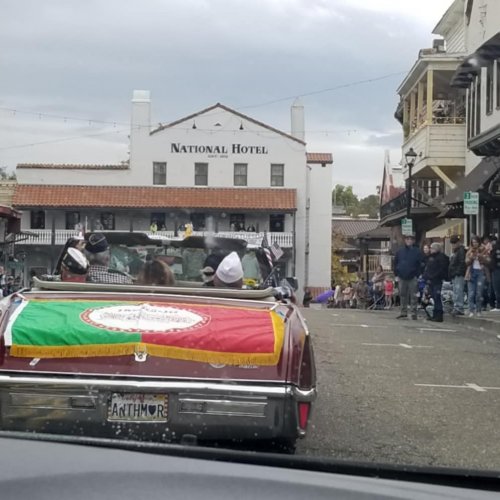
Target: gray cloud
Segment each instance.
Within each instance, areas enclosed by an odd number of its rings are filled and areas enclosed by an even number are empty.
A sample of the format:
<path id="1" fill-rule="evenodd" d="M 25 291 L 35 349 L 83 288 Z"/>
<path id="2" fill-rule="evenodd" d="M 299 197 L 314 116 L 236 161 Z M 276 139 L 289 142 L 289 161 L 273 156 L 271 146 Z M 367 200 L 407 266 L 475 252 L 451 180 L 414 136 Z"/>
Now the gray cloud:
<path id="1" fill-rule="evenodd" d="M 128 122 L 132 88 L 143 88 L 152 90 L 154 121 L 170 121 L 219 101 L 236 108 L 408 69 L 412 64 L 419 48 L 431 44 L 429 31 L 438 19 L 430 19 L 426 25 L 412 17 L 358 9 L 338 0 L 255 0 L 251 2 L 240 0 L 151 0 L 140 2 L 129 0 L 85 0 L 18 0 L 3 5 L 3 17 L 10 20 L 0 30 L 0 57 L 2 105 L 51 113 Z M 382 147 L 397 147 L 393 114 L 397 101 L 395 91 L 404 75 L 304 98 L 307 126 L 310 131 L 369 130 L 373 136 L 367 138 L 365 133 L 344 137 L 333 134 L 334 141 L 312 132 L 308 135 L 309 150 L 327 147 L 335 154 L 339 142 L 358 145 L 338 154 L 340 159 L 349 154 L 349 165 L 364 165 L 366 151 L 383 158 Z M 289 101 L 242 110 L 248 114 L 284 130 L 289 128 Z M 11 117 L 0 114 L 1 146 L 26 142 L 34 135 L 28 130 L 10 129 Z M 84 139 L 56 149 L 86 162 L 86 154 L 98 155 Z M 30 128 L 38 127 L 54 138 L 70 135 L 63 125 L 51 128 L 52 121 L 33 119 Z M 377 183 L 382 171 L 381 162 L 369 172 L 370 182 Z M 51 153 L 41 148 L 31 148 L 33 162 Z M 99 142 L 103 161 L 109 160 L 103 146 L 110 142 L 104 136 Z M 8 164 L 20 161 L 9 149 Z M 126 152 L 126 135 L 123 139 L 123 151 Z M 117 153 L 112 147 L 109 154 L 114 157 Z M 413 0 L 416 9 L 420 2 Z M 1 148 L 0 162 L 4 162 Z"/>

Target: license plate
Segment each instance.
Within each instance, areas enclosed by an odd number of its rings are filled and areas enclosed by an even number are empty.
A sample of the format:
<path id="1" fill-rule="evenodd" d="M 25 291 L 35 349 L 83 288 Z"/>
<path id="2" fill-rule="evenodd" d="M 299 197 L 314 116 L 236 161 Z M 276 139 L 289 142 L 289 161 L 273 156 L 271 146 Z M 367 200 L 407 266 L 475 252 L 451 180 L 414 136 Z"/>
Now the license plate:
<path id="1" fill-rule="evenodd" d="M 168 395 L 164 394 L 155 394 L 113 393 L 109 404 L 108 413 L 108 421 L 135 422 L 167 422 Z"/>

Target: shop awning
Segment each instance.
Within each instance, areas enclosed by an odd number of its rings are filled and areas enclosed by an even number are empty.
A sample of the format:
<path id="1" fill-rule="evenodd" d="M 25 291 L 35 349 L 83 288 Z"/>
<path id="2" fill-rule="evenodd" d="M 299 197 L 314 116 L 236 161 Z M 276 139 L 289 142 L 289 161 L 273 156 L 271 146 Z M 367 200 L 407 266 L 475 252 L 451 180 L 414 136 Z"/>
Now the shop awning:
<path id="1" fill-rule="evenodd" d="M 443 201 L 445 205 L 455 205 L 463 202 L 464 192 L 470 191 L 475 192 L 483 189 L 485 185 L 500 169 L 500 157 L 487 157 L 480 162 L 470 173 L 459 181 L 457 183 L 456 187 L 448 192 Z"/>
<path id="2" fill-rule="evenodd" d="M 427 238 L 444 238 L 452 235 L 453 234 L 463 234 L 463 219 L 452 219 L 447 221 L 439 226 L 425 233 Z"/>

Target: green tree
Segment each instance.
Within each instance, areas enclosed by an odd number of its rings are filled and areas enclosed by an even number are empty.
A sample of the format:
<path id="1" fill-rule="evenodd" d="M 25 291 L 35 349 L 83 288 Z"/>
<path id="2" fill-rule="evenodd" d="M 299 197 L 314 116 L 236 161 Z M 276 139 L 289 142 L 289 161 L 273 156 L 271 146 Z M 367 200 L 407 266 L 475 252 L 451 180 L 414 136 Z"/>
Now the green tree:
<path id="1" fill-rule="evenodd" d="M 7 167 L 0 167 L 0 180 L 16 180 L 16 173 L 14 172 L 8 172 Z"/>
<path id="2" fill-rule="evenodd" d="M 356 215 L 364 214 L 368 214 L 370 218 L 378 218 L 379 212 L 379 208 L 380 204 L 379 195 L 373 194 L 361 199 L 359 203 L 358 208 Z"/>
<path id="3" fill-rule="evenodd" d="M 354 214 L 357 210 L 359 205 L 359 200 L 357 196 L 353 192 L 352 186 L 345 186 L 337 184 L 334 189 L 332 193 L 332 201 L 333 205 L 338 206 L 343 206 L 345 210 L 348 215 Z"/>

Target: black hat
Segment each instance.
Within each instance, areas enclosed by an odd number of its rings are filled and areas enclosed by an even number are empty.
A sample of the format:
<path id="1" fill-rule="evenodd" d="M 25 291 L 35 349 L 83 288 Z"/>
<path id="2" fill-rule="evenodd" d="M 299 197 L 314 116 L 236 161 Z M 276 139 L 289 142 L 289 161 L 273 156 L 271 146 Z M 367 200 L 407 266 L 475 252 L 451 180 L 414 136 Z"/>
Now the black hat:
<path id="1" fill-rule="evenodd" d="M 85 247 L 85 250 L 91 253 L 99 253 L 103 252 L 107 250 L 109 246 L 106 237 L 101 233 L 92 233 L 88 238 L 87 243 Z"/>
<path id="2" fill-rule="evenodd" d="M 85 274 L 88 270 L 89 265 L 88 261 L 81 251 L 73 247 L 69 247 L 66 252 L 62 260 L 62 264 L 72 273 L 77 274 Z"/>

